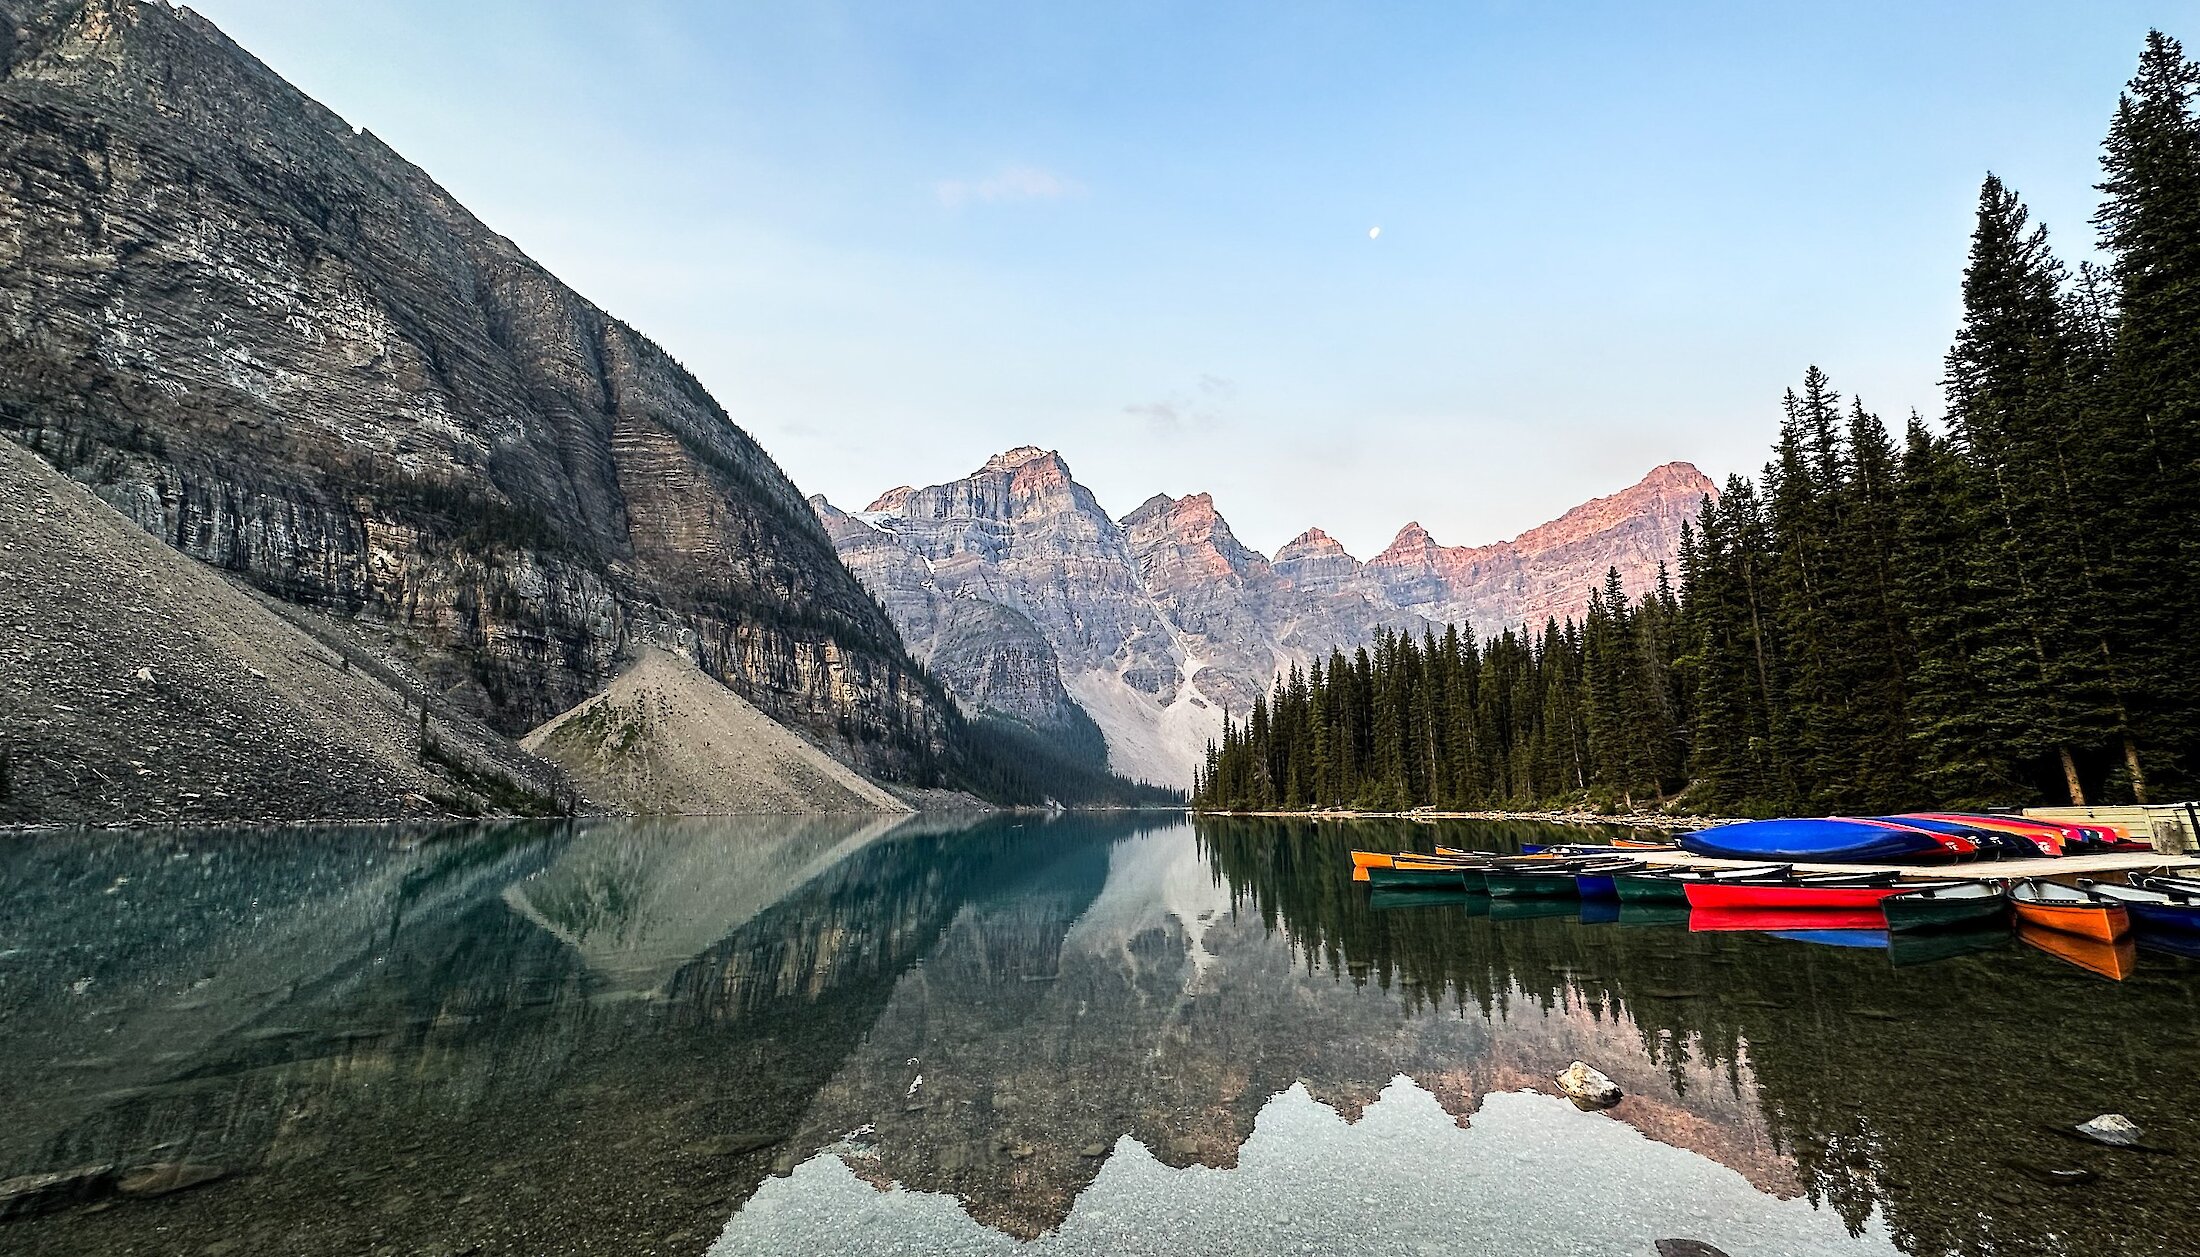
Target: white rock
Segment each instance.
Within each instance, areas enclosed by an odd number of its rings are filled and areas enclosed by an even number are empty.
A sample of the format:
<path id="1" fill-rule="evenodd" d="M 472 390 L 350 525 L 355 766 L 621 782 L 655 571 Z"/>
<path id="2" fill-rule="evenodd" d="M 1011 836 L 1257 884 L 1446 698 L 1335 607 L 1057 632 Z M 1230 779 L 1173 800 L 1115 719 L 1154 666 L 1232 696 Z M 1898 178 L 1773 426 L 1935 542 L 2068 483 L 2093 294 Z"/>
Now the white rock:
<path id="1" fill-rule="evenodd" d="M 1618 1103 L 1622 1096 L 1622 1090 L 1604 1074 L 1576 1059 L 1556 1080 L 1558 1088 L 1579 1106 L 1585 1108 L 1605 1108 Z"/>
<path id="2" fill-rule="evenodd" d="M 2096 1141 L 2113 1146 L 2128 1146 L 2138 1142 L 2142 1134 L 2142 1129 L 2122 1114 L 2109 1113 L 2101 1115 L 2077 1127 L 2078 1132 Z"/>
<path id="3" fill-rule="evenodd" d="M 142 667 L 134 674 L 137 680 L 144 683 L 151 684 L 155 682 L 155 677 L 151 667 Z"/>

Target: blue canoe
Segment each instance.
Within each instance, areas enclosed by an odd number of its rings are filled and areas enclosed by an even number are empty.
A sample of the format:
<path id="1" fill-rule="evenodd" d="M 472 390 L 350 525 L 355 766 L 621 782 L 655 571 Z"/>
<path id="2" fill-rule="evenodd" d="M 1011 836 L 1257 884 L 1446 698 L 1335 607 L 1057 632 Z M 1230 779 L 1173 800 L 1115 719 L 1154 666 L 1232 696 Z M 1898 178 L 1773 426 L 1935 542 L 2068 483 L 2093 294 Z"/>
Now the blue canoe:
<path id="1" fill-rule="evenodd" d="M 1736 859 L 1846 863 L 1945 858 L 1948 849 L 1931 833 L 1902 824 L 1849 819 L 1785 818 L 1720 826 L 1688 834 L 1681 839 L 1681 847 L 1690 853 L 1710 857 Z"/>
<path id="2" fill-rule="evenodd" d="M 2134 926 L 2144 929 L 2177 931 L 2188 933 L 2200 931 L 2200 898 L 2172 891 L 2131 887 L 2080 879 L 2079 888 L 2098 898 L 2120 903 L 2125 907 Z"/>

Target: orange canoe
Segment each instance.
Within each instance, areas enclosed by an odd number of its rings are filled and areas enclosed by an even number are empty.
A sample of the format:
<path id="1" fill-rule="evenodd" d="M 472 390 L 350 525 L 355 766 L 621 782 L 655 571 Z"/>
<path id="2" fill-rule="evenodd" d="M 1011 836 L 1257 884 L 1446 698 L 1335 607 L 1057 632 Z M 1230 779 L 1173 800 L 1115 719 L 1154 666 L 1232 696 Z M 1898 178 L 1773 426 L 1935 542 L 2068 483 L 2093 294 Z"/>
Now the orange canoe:
<path id="1" fill-rule="evenodd" d="M 1355 850 L 1350 853 L 1354 868 L 1363 870 L 1370 867 L 1392 867 L 1394 857 L 1388 853 Z"/>
<path id="2" fill-rule="evenodd" d="M 2113 942 L 2124 937 L 2130 930 L 2129 914 L 2123 905 L 2098 899 L 2076 889 L 2052 882 L 2025 880 L 2010 887 L 2010 902 L 2019 920 L 2062 933 L 2103 942 Z"/>

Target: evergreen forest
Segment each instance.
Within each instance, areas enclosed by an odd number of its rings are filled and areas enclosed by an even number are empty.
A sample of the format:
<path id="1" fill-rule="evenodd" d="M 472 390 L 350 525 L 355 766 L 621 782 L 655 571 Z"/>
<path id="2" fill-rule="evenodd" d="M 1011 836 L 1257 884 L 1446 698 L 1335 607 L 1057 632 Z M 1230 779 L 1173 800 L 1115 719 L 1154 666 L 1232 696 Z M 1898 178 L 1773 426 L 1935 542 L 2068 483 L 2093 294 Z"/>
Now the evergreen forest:
<path id="1" fill-rule="evenodd" d="M 2163 801 L 2194 790 L 2200 771 L 2200 529 L 2200 145 L 2200 69 L 2175 40 L 2153 31 L 2109 125 L 2094 223 L 2101 262 L 2065 267 L 2013 188 L 1986 176 L 1962 284 L 1962 320 L 1944 362 L 1945 415 L 1932 423 L 1912 413 L 1897 433 L 1814 366 L 1785 398 L 1773 456 L 1755 479 L 1734 475 L 1682 533 L 1676 566 L 1632 598 L 1612 570 L 1579 620 L 1507 628 L 1484 640 L 1462 626 L 1392 635 L 1289 672 L 1209 749 L 1193 797 L 1205 809 L 1608 807 L 1669 806 L 1725 815 L 1866 814 L 1917 807 Z"/>

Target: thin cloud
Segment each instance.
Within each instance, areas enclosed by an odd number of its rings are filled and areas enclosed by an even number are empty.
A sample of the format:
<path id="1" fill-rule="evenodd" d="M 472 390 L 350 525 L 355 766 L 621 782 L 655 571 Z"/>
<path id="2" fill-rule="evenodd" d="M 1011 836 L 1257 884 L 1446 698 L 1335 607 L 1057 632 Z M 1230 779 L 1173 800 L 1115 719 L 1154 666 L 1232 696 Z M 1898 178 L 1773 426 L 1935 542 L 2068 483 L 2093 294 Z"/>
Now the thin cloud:
<path id="1" fill-rule="evenodd" d="M 1177 391 L 1162 399 L 1123 406 L 1124 413 L 1143 420 L 1150 431 L 1160 435 L 1176 435 L 1192 429 L 1210 427 L 1220 421 L 1223 408 L 1236 391 L 1234 381 L 1210 374 L 1201 374 L 1189 389 Z"/>
<path id="2" fill-rule="evenodd" d="M 1012 165 L 984 178 L 972 180 L 953 179 L 935 182 L 934 191 L 941 204 L 951 209 L 958 209 L 970 204 L 1025 201 L 1053 201 L 1082 196 L 1086 190 L 1081 183 L 1062 175 L 1036 166 Z"/>

